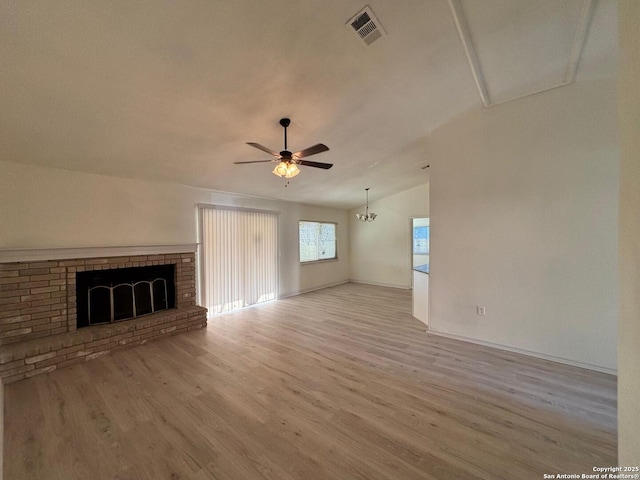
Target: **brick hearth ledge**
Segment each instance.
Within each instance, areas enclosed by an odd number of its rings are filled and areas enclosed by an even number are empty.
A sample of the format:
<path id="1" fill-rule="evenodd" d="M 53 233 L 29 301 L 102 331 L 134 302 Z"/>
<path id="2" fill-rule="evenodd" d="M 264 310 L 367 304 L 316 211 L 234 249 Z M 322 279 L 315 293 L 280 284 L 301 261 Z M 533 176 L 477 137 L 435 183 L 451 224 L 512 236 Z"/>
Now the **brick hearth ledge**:
<path id="1" fill-rule="evenodd" d="M 118 350 L 144 344 L 157 338 L 207 326 L 206 309 L 196 305 L 195 253 L 198 245 L 173 245 L 93 248 L 0 250 L 0 377 L 4 383 L 14 382 L 81 362 L 91 360 Z M 176 308 L 125 321 L 76 329 L 76 272 L 146 266 L 175 264 Z"/>

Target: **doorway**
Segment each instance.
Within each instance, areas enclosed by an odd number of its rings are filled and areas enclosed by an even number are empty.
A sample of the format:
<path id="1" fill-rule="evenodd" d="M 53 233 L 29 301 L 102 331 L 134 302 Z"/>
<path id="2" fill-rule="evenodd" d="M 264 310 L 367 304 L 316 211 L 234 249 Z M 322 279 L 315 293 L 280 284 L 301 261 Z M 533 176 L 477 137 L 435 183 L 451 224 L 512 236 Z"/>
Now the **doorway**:
<path id="1" fill-rule="evenodd" d="M 429 264 L 430 222 L 428 217 L 419 217 L 410 219 L 412 220 L 412 268 Z"/>
<path id="2" fill-rule="evenodd" d="M 428 217 L 416 217 L 411 219 L 411 234 L 412 244 L 411 248 L 412 282 L 412 295 L 413 303 L 412 308 L 413 316 L 424 323 L 428 328 L 429 320 L 429 283 L 430 263 L 429 259 L 430 253 L 430 222 Z"/>

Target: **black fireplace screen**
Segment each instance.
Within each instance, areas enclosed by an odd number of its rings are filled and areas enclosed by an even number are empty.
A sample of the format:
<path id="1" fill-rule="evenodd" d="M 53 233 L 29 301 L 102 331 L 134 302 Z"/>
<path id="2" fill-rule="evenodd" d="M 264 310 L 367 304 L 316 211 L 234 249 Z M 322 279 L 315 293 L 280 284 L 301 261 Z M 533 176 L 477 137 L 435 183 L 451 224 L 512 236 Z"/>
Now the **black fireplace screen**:
<path id="1" fill-rule="evenodd" d="M 78 272 L 76 278 L 77 316 L 77 327 L 108 323 L 134 318 L 175 307 L 175 285 L 174 281 L 175 265 L 162 265 L 158 266 L 137 267 L 83 272 Z"/>

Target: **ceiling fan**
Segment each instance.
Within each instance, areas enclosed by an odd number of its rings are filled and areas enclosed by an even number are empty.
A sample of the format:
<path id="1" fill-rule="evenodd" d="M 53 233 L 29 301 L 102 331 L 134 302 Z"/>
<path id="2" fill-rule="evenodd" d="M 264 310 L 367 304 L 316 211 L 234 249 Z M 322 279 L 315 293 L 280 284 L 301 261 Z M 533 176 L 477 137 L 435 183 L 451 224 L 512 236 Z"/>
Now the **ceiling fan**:
<path id="1" fill-rule="evenodd" d="M 279 162 L 272 172 L 276 175 L 288 179 L 294 177 L 300 173 L 298 165 L 306 166 L 324 169 L 330 169 L 334 164 L 303 160 L 303 158 L 330 150 L 327 146 L 321 143 L 309 147 L 303 150 L 293 153 L 287 149 L 287 128 L 290 124 L 290 118 L 282 118 L 279 123 L 284 129 L 284 151 L 277 153 L 266 147 L 257 143 L 247 142 L 248 145 L 268 153 L 274 157 L 273 159 L 265 160 L 234 162 L 234 164 L 247 164 L 256 163 Z"/>

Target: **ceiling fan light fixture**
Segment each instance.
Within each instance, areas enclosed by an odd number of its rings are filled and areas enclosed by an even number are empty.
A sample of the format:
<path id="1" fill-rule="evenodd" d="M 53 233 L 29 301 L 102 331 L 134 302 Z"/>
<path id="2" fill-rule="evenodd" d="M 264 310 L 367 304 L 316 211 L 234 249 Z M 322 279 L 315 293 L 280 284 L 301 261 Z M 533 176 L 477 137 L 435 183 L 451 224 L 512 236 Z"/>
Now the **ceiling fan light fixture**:
<path id="1" fill-rule="evenodd" d="M 319 162 L 309 161 L 304 158 L 330 150 L 326 145 L 320 143 L 294 153 L 288 150 L 287 139 L 287 129 L 290 124 L 290 119 L 286 118 L 282 118 L 279 123 L 284 128 L 284 149 L 278 153 L 262 145 L 252 142 L 247 142 L 247 144 L 262 151 L 270 154 L 275 158 L 272 160 L 262 160 L 252 161 L 234 162 L 234 164 L 242 164 L 263 163 L 278 162 L 272 172 L 275 175 L 282 178 L 290 179 L 298 175 L 300 172 L 298 165 L 324 169 L 326 170 L 331 168 L 334 164 Z M 284 186 L 289 184 L 288 180 Z"/>
<path id="2" fill-rule="evenodd" d="M 280 162 L 274 169 L 272 172 L 275 175 L 279 177 L 286 176 L 288 171 L 287 163 L 285 162 Z"/>
<path id="3" fill-rule="evenodd" d="M 295 163 L 289 163 L 287 167 L 285 177 L 288 178 L 292 178 L 296 176 L 301 172 Z"/>
<path id="4" fill-rule="evenodd" d="M 282 161 L 274 168 L 275 169 L 271 172 L 275 175 L 279 177 L 284 177 L 288 179 L 296 176 L 301 172 L 295 163 Z"/>
<path id="5" fill-rule="evenodd" d="M 366 222 L 373 222 L 377 216 L 377 214 L 373 213 L 369 213 L 368 206 L 368 194 L 369 188 L 366 188 L 366 208 L 365 213 L 357 213 L 356 216 L 359 221 Z"/>

